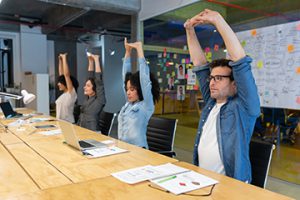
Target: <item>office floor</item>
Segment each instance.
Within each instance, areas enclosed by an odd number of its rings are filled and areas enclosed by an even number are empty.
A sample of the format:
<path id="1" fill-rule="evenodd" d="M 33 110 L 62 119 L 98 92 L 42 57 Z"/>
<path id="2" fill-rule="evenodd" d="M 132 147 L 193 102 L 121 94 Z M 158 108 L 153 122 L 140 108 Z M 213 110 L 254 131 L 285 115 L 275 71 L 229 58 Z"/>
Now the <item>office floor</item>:
<path id="1" fill-rule="evenodd" d="M 300 200 L 299 194 L 300 188 L 300 142 L 296 142 L 293 146 L 283 144 L 274 150 L 267 183 L 266 189 L 289 196 Z M 199 117 L 197 112 L 190 113 L 174 114 L 159 115 L 160 117 L 173 118 L 178 118 L 178 123 L 176 133 L 174 148 L 177 155 L 177 159 L 192 163 L 192 154 L 194 142 L 195 137 L 197 129 Z M 297 137 L 297 141 L 300 141 L 300 136 L 298 133 Z"/>

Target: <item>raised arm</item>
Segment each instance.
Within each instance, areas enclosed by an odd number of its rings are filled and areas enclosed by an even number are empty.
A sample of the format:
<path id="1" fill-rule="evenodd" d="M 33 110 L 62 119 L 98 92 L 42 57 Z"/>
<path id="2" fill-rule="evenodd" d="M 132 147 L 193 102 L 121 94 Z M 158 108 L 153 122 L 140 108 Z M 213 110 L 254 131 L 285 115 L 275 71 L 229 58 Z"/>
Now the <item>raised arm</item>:
<path id="1" fill-rule="evenodd" d="M 131 60 L 130 58 L 132 47 L 128 45 L 127 38 L 124 39 L 125 55 L 123 61 L 122 75 L 123 83 L 123 89 L 125 96 L 125 97 L 127 101 L 127 97 L 125 88 L 126 86 L 124 82 L 125 82 L 126 74 L 126 73 L 131 72 Z"/>
<path id="2" fill-rule="evenodd" d="M 58 59 L 58 64 L 59 76 L 63 75 L 64 73 L 63 74 L 62 60 L 61 56 L 59 54 Z"/>
<path id="3" fill-rule="evenodd" d="M 97 98 L 99 99 L 98 103 L 103 105 L 104 106 L 106 102 L 105 93 L 104 85 L 102 77 L 102 72 L 100 64 L 99 55 L 92 55 L 93 61 L 94 59 L 95 67 L 95 78 L 96 90 Z"/>
<path id="4" fill-rule="evenodd" d="M 241 58 L 245 57 L 246 54 L 237 37 L 233 31 L 224 19 L 218 12 L 207 9 L 205 9 L 205 10 L 194 17 L 192 18 L 191 22 L 193 26 L 200 24 L 211 24 L 215 26 L 222 37 L 224 41 L 231 60 L 236 61 L 240 60 Z"/>
<path id="5" fill-rule="evenodd" d="M 184 24 L 185 30 L 186 28 L 187 41 L 189 52 L 194 66 L 200 66 L 206 64 L 207 61 L 203 51 L 199 42 L 197 36 L 195 32 L 194 26 L 192 24 L 190 19 L 188 19 Z"/>
<path id="6" fill-rule="evenodd" d="M 151 92 L 152 87 L 152 83 L 150 79 L 150 75 L 149 66 L 148 66 L 144 57 L 144 53 L 141 42 L 136 42 L 134 43 L 129 43 L 128 45 L 135 49 L 136 49 L 139 61 L 140 80 L 141 88 L 146 109 L 153 109 L 153 104 L 154 106 L 152 91 Z"/>
<path id="7" fill-rule="evenodd" d="M 69 67 L 67 61 L 67 53 L 63 53 L 65 54 L 60 54 L 61 59 L 62 57 L 62 62 L 63 74 L 65 78 L 67 86 L 68 91 L 69 93 L 72 92 L 73 88 L 73 86 L 70 76 Z"/>

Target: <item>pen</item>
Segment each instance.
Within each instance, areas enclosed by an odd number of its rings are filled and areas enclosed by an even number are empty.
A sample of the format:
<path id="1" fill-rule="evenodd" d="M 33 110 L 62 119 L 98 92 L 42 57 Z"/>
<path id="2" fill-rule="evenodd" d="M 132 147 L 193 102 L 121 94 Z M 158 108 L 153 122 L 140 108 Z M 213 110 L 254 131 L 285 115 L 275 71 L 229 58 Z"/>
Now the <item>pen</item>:
<path id="1" fill-rule="evenodd" d="M 158 183 L 162 183 L 176 178 L 176 176 L 172 176 L 168 177 L 159 181 L 158 182 Z"/>

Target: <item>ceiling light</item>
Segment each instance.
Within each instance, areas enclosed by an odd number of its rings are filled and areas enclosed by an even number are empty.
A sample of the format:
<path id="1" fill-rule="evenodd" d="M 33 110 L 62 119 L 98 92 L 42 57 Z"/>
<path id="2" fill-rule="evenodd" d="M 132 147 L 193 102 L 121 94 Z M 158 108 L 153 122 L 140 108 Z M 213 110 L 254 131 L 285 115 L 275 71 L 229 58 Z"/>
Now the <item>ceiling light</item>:
<path id="1" fill-rule="evenodd" d="M 115 53 L 115 50 L 111 49 L 109 49 L 109 53 L 112 57 Z"/>

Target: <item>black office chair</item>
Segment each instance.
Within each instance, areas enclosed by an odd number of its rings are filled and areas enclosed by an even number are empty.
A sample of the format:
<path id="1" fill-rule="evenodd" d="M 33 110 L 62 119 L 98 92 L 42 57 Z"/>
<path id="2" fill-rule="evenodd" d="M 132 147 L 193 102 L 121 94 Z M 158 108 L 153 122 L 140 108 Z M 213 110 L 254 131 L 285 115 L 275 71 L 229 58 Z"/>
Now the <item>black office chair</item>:
<path id="1" fill-rule="evenodd" d="M 255 140 L 252 139 L 250 143 L 249 155 L 252 169 L 252 180 L 251 184 L 262 188 L 265 188 L 266 183 L 272 156 L 272 153 L 275 148 L 274 144 L 263 141 Z"/>
<path id="2" fill-rule="evenodd" d="M 78 122 L 80 114 L 81 105 L 75 104 L 73 112 L 75 123 L 76 124 Z"/>
<path id="3" fill-rule="evenodd" d="M 110 130 L 112 127 L 113 122 L 116 115 L 117 114 L 113 113 L 106 112 L 102 110 L 99 117 L 99 128 L 102 134 L 107 135 L 109 134 Z"/>
<path id="4" fill-rule="evenodd" d="M 113 138 L 118 139 L 118 114 L 116 113 L 114 113 L 114 116 L 112 121 L 111 126 L 109 130 L 108 135 L 109 136 Z"/>
<path id="5" fill-rule="evenodd" d="M 171 119 L 155 117 L 152 116 L 149 121 L 147 129 L 147 140 L 149 148 L 149 150 L 171 157 L 175 156 L 176 155 L 173 149 L 174 142 L 176 129 L 178 120 L 176 119 Z"/>

